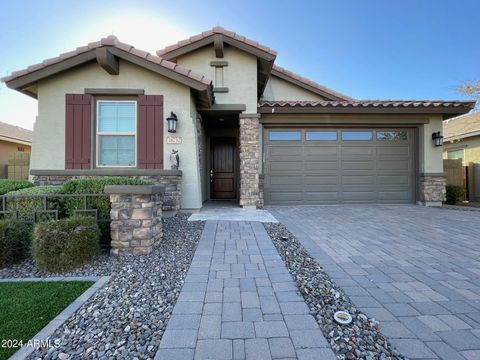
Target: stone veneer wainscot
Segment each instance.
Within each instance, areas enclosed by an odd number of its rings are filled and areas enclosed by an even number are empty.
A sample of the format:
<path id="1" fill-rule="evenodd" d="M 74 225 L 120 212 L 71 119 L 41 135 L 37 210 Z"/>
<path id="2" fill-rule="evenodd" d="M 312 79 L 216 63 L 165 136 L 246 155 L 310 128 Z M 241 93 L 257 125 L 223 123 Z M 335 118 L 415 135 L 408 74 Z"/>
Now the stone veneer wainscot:
<path id="1" fill-rule="evenodd" d="M 419 202 L 424 205 L 431 206 L 441 206 L 442 202 L 446 200 L 446 174 L 420 174 L 419 181 Z"/>
<path id="2" fill-rule="evenodd" d="M 240 116 L 239 122 L 240 128 L 239 134 L 240 152 L 239 156 L 240 160 L 240 205 L 244 207 L 260 207 L 262 206 L 260 198 L 259 177 L 259 161 L 260 155 L 259 136 L 260 130 L 259 119 L 257 115 L 244 114 Z"/>

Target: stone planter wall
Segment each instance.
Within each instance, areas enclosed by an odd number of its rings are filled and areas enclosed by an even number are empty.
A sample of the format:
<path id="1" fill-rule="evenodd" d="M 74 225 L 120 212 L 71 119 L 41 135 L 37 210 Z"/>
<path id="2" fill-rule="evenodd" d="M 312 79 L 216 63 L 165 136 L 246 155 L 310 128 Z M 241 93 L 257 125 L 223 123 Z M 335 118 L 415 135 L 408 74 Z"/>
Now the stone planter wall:
<path id="1" fill-rule="evenodd" d="M 91 170 L 32 170 L 33 179 L 34 185 L 61 185 L 71 179 L 80 179 L 97 177 L 112 176 L 132 177 L 141 179 L 150 180 L 165 187 L 165 192 L 163 202 L 163 211 L 176 211 L 180 210 L 181 206 L 182 176 L 182 172 L 178 170 L 151 170 L 137 169 L 126 171 L 107 171 L 103 169 L 93 169 Z"/>
<path id="2" fill-rule="evenodd" d="M 442 202 L 446 200 L 446 179 L 445 175 L 439 174 L 422 174 L 419 179 L 419 200 L 421 204 L 428 206 L 441 206 Z"/>
<path id="3" fill-rule="evenodd" d="M 254 207 L 261 206 L 260 201 L 259 176 L 259 159 L 260 155 L 259 138 L 259 121 L 258 117 L 240 117 L 239 122 L 240 127 L 239 136 L 240 149 L 239 153 L 240 163 L 240 205 L 244 207 Z"/>
<path id="4" fill-rule="evenodd" d="M 162 200 L 164 191 L 164 187 L 159 185 L 147 186 L 139 185 L 141 186 L 105 186 L 105 193 L 110 194 L 111 210 L 111 254 L 116 255 L 134 254 L 137 255 L 150 253 L 154 247 L 162 238 Z"/>

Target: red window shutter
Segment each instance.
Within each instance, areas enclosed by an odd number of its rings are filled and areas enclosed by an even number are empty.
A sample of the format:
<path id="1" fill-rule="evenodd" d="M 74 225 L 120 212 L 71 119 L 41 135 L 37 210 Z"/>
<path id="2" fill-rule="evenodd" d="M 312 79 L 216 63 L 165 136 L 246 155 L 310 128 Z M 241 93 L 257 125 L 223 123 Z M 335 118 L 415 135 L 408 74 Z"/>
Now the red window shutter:
<path id="1" fill-rule="evenodd" d="M 137 167 L 145 169 L 163 169 L 163 95 L 140 95 L 138 99 L 137 129 Z"/>
<path id="2" fill-rule="evenodd" d="M 65 135 L 65 169 L 90 169 L 91 136 L 92 96 L 83 94 L 66 94 L 66 112 Z"/>

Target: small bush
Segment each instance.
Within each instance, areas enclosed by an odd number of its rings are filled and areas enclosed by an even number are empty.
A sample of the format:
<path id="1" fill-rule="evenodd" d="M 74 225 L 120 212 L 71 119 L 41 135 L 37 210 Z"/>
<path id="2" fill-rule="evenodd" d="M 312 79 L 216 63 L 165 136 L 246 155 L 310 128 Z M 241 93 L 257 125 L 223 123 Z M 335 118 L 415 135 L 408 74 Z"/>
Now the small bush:
<path id="1" fill-rule="evenodd" d="M 31 236 L 31 228 L 19 221 L 12 219 L 4 219 L 0 221 L 0 267 L 1 267 L 18 262 L 26 257 L 30 246 Z"/>
<path id="2" fill-rule="evenodd" d="M 18 180 L 0 179 L 0 195 L 3 195 L 9 192 L 25 188 L 29 188 L 34 186 L 32 183 L 26 180 Z"/>
<path id="3" fill-rule="evenodd" d="M 152 181 L 133 178 L 127 177 L 99 177 L 95 178 L 91 178 L 71 180 L 66 182 L 63 186 L 63 191 L 67 193 L 96 194 L 103 193 L 105 185 L 152 185 Z"/>
<path id="4" fill-rule="evenodd" d="M 450 204 L 454 204 L 461 200 L 463 200 L 466 194 L 466 190 L 463 186 L 455 185 L 447 185 L 446 188 L 446 202 Z"/>
<path id="5" fill-rule="evenodd" d="M 9 197 L 7 201 L 7 211 L 18 211 L 18 219 L 25 221 L 33 221 L 33 215 L 35 211 L 43 210 L 44 206 L 43 199 L 35 196 L 42 195 L 53 195 L 62 193 L 62 186 L 40 186 L 36 187 L 27 188 L 7 193 Z M 59 198 L 53 199 L 47 203 L 47 210 L 57 210 L 61 211 L 61 202 Z M 48 215 L 45 216 L 50 219 Z"/>
<path id="6" fill-rule="evenodd" d="M 44 271 L 51 272 L 60 272 L 70 270 L 89 262 L 99 249 L 99 244 L 100 232 L 95 219 L 88 217 L 75 217 L 54 221 L 35 224 L 32 246 L 33 257 L 38 268 Z"/>

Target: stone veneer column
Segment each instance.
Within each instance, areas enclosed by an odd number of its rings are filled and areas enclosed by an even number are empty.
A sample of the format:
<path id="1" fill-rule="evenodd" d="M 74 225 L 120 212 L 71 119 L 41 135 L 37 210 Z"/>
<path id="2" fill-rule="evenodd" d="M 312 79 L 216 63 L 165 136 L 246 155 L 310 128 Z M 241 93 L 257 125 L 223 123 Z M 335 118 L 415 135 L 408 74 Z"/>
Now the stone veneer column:
<path id="1" fill-rule="evenodd" d="M 165 187 L 157 185 L 137 186 L 132 186 L 105 186 L 104 192 L 110 195 L 111 209 L 111 254 L 115 255 L 134 254 L 147 254 L 151 252 L 156 244 L 162 239 L 162 200 Z"/>
<path id="2" fill-rule="evenodd" d="M 421 204 L 428 206 L 442 206 L 442 202 L 446 200 L 446 176 L 443 174 L 421 174 L 419 180 L 419 200 Z"/>
<path id="3" fill-rule="evenodd" d="M 239 123 L 240 127 L 239 136 L 240 150 L 239 154 L 240 162 L 240 206 L 248 208 L 260 206 L 259 176 L 259 159 L 260 155 L 259 138 L 259 120 L 258 115 L 254 114 L 249 115 L 245 114 L 240 116 Z"/>

